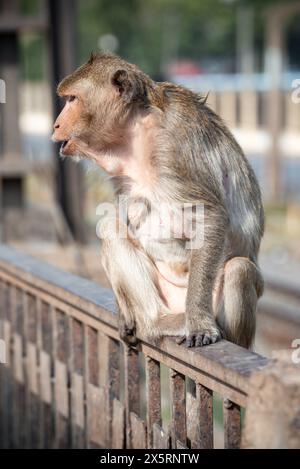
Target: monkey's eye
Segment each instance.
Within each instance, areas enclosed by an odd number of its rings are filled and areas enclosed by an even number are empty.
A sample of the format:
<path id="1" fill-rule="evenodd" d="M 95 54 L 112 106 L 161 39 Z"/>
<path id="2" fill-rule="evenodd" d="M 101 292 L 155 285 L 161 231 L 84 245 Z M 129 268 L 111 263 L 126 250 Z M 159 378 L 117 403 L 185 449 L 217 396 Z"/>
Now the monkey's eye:
<path id="1" fill-rule="evenodd" d="M 72 95 L 71 95 L 67 97 L 67 101 L 70 102 L 74 101 L 76 98 L 76 96 Z"/>

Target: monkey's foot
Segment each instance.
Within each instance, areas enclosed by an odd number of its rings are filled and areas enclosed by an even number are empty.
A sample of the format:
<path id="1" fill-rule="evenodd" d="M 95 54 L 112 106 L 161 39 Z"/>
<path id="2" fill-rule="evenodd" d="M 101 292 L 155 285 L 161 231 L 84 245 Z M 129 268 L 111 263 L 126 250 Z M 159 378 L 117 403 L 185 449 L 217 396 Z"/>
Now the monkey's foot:
<path id="1" fill-rule="evenodd" d="M 194 347 L 199 347 L 215 343 L 220 340 L 221 340 L 222 336 L 221 337 L 221 332 L 217 330 L 212 330 L 214 331 L 204 331 L 196 333 L 192 333 L 187 336 L 185 336 L 178 338 L 176 342 L 181 345 L 184 341 L 186 346 L 187 347 L 189 348 Z"/>

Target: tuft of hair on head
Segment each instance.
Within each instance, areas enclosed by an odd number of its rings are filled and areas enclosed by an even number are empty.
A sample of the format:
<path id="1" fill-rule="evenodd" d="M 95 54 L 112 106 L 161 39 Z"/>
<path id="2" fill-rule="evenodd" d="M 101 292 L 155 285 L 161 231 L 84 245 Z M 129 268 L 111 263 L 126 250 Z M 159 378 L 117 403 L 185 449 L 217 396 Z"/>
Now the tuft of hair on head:
<path id="1" fill-rule="evenodd" d="M 88 61 L 88 64 L 93 64 L 93 63 L 96 58 L 96 54 L 92 51 L 90 55 L 90 57 Z"/>
<path id="2" fill-rule="evenodd" d="M 210 92 L 209 90 L 205 96 L 201 96 L 201 102 L 202 104 L 206 104 L 207 102 L 208 97 L 209 97 Z"/>

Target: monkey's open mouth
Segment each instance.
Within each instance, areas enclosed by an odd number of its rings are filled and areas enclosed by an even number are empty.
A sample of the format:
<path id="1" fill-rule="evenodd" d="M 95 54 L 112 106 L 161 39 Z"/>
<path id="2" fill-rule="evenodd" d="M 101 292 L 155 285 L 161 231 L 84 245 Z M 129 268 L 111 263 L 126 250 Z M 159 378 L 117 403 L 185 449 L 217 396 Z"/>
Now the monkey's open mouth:
<path id="1" fill-rule="evenodd" d="M 66 151 L 69 145 L 70 140 L 64 140 L 61 145 L 60 149 L 60 153 L 61 155 L 65 155 L 66 153 Z"/>

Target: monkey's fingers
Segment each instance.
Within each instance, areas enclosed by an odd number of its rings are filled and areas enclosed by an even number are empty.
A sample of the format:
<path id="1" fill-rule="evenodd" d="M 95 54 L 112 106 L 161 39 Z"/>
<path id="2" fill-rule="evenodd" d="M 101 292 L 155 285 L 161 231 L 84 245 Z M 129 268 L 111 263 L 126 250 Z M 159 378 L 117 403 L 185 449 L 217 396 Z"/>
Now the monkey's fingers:
<path id="1" fill-rule="evenodd" d="M 132 328 L 123 323 L 120 322 L 119 327 L 120 339 L 128 345 L 132 347 L 136 346 L 138 342 L 138 340 L 135 334 L 135 328 Z"/>
<path id="2" fill-rule="evenodd" d="M 121 338 L 124 343 L 131 348 L 135 348 L 137 346 L 138 342 L 138 340 L 136 336 L 134 335 L 130 335 L 128 336 L 122 336 Z"/>
<path id="3" fill-rule="evenodd" d="M 128 346 L 133 347 L 137 346 L 138 342 L 138 340 L 136 336 L 135 335 L 133 336 L 128 336 L 125 338 L 123 338 L 123 340 Z"/>
<path id="4" fill-rule="evenodd" d="M 217 341 L 221 340 L 221 333 L 218 331 L 208 331 L 204 332 L 194 333 L 186 337 L 186 347 L 190 348 L 196 346 L 194 347 L 199 347 L 212 344 L 217 342 Z"/>

